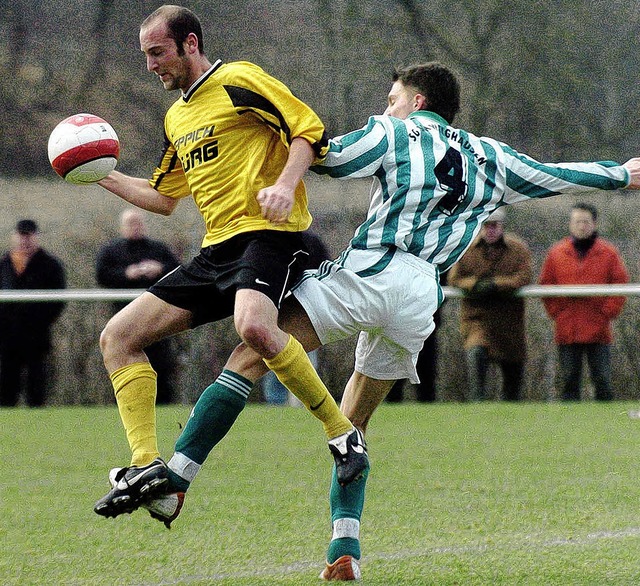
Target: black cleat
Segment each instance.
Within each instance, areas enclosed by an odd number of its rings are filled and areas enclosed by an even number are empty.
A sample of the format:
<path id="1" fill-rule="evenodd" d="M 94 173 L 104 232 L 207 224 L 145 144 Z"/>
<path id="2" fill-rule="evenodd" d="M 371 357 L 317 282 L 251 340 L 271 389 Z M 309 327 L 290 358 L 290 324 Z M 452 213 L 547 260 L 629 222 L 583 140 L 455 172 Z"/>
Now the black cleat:
<path id="1" fill-rule="evenodd" d="M 113 487 L 104 497 L 97 501 L 94 507 L 94 512 L 105 517 L 116 517 L 121 514 L 131 513 L 140 507 L 142 503 L 162 493 L 165 486 L 168 482 L 168 468 L 162 459 L 157 458 L 150 464 L 143 467 L 128 467 L 112 470 L 110 474 L 110 481 Z"/>
<path id="2" fill-rule="evenodd" d="M 335 461 L 337 477 L 338 481 L 341 486 L 345 486 L 359 478 L 369 465 L 368 456 L 366 446 L 362 432 L 355 426 L 352 430 L 328 441 L 329 448 L 333 455 Z"/>

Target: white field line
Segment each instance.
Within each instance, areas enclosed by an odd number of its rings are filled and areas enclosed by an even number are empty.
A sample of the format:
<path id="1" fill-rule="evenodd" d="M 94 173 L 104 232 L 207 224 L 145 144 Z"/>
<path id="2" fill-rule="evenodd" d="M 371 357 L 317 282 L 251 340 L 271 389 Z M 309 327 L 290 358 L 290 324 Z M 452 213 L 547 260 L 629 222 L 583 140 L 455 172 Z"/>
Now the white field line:
<path id="1" fill-rule="evenodd" d="M 565 547 L 588 546 L 601 541 L 618 540 L 636 537 L 640 537 L 640 527 L 634 527 L 616 531 L 605 531 L 593 532 L 582 536 L 542 539 L 535 535 L 526 535 L 519 538 L 508 537 L 504 543 L 478 544 L 442 546 L 415 550 L 406 550 L 387 554 L 383 553 L 372 554 L 363 556 L 363 567 L 368 562 L 379 560 L 403 560 L 454 554 L 475 554 L 493 550 L 510 551 L 515 551 L 523 549 L 540 550 L 558 547 Z M 199 582 L 249 578 L 265 578 L 279 576 L 289 576 L 296 573 L 306 572 L 312 569 L 319 574 L 324 566 L 317 561 L 302 561 L 277 568 L 262 568 L 256 567 L 242 571 L 184 576 L 174 581 L 163 581 L 159 583 L 140 584 L 139 586 L 167 586 L 186 585 Z"/>

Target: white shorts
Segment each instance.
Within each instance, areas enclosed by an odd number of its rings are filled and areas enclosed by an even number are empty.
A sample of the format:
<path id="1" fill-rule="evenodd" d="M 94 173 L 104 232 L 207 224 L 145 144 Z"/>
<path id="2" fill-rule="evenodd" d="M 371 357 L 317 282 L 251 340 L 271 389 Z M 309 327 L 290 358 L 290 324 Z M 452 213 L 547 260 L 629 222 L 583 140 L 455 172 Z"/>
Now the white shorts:
<path id="1" fill-rule="evenodd" d="M 302 281 L 293 289 L 293 294 L 306 311 L 322 344 L 327 344 L 359 333 L 355 361 L 355 370 L 367 376 L 380 380 L 408 379 L 413 383 L 419 382 L 415 367 L 418 356 L 425 340 L 435 328 L 433 317 L 443 298 L 435 267 L 411 254 L 397 250 L 388 264 L 379 270 L 381 255 L 379 251 L 349 249 L 338 261 L 326 261 L 316 271 L 306 271 Z"/>

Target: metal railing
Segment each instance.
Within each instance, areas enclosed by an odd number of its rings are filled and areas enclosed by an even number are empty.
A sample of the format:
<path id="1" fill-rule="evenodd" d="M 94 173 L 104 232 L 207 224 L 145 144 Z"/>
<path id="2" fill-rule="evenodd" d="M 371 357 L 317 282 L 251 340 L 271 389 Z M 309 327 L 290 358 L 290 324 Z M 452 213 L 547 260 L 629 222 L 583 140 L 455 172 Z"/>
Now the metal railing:
<path id="1" fill-rule="evenodd" d="M 142 289 L 71 288 L 62 290 L 0 290 L 0 303 L 61 301 L 70 303 L 58 324 L 54 349 L 57 375 L 52 380 L 49 403 L 57 405 L 90 404 L 109 404 L 113 399 L 113 392 L 104 371 L 98 345 L 99 333 L 111 314 L 111 309 L 101 304 L 133 300 L 143 293 Z M 179 351 L 183 357 L 178 373 L 179 402 L 192 405 L 198 398 L 202 380 L 209 380 L 222 366 L 234 346 L 233 325 L 227 322 L 213 329 L 192 330 L 178 340 Z M 558 395 L 554 385 L 555 361 L 551 341 L 552 332 L 543 308 L 536 301 L 528 311 L 528 325 L 535 334 L 530 340 L 528 380 L 535 381 L 525 398 L 533 400 L 553 400 Z M 637 351 L 635 324 L 640 318 L 640 310 L 636 304 L 629 304 L 629 319 L 618 321 L 619 368 L 616 372 L 621 382 L 621 398 L 640 398 Z M 460 373 L 464 358 L 456 324 L 443 318 L 442 336 L 449 336 L 454 344 L 442 344 L 442 366 L 438 391 L 443 400 L 459 400 L 464 394 L 461 389 L 464 382 Z M 640 282 L 621 285 L 582 285 L 550 286 L 530 285 L 517 290 L 516 295 L 530 299 L 547 297 L 640 296 Z M 327 360 L 332 365 L 323 372 L 329 387 L 339 389 L 352 369 L 352 362 L 344 357 L 344 347 L 327 348 Z M 446 285 L 443 292 L 452 302 L 448 309 L 452 317 L 459 309 L 459 304 L 452 300 L 463 298 L 464 291 Z M 95 304 L 96 312 L 92 308 L 87 302 Z"/>
<path id="2" fill-rule="evenodd" d="M 640 283 L 630 283 L 628 284 L 582 285 L 530 285 L 522 287 L 516 293 L 517 296 L 528 298 L 555 297 L 579 297 L 602 296 L 635 296 L 640 295 Z M 443 287 L 446 297 L 455 298 L 459 298 L 464 296 L 464 292 L 460 289 L 451 287 Z"/>
<path id="3" fill-rule="evenodd" d="M 143 293 L 145 289 L 82 289 L 34 290 L 0 290 L 0 302 L 33 302 L 56 301 L 129 301 L 134 299 Z"/>
<path id="4" fill-rule="evenodd" d="M 0 302 L 79 301 L 130 301 L 142 294 L 145 290 L 139 289 L 95 289 L 34 290 L 0 290 Z M 640 283 L 630 283 L 628 284 L 589 285 L 531 285 L 520 288 L 514 295 L 526 298 L 559 297 L 623 296 L 640 296 Z M 464 292 L 458 288 L 447 286 L 442 288 L 446 298 L 452 299 L 464 297 Z"/>

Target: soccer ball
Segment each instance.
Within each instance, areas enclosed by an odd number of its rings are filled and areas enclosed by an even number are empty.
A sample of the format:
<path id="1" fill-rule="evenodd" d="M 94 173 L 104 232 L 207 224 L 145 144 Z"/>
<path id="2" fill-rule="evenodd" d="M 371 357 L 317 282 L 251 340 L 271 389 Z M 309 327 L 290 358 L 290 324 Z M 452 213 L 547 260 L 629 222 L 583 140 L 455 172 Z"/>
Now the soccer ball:
<path id="1" fill-rule="evenodd" d="M 89 114 L 83 113 L 68 117 L 56 126 L 49 137 L 48 146 L 48 156 L 51 164 L 56 173 L 70 183 L 77 184 L 88 184 L 97 182 L 107 176 L 116 166 L 119 154 L 119 141 L 116 133 L 109 123 L 99 117 Z"/>

